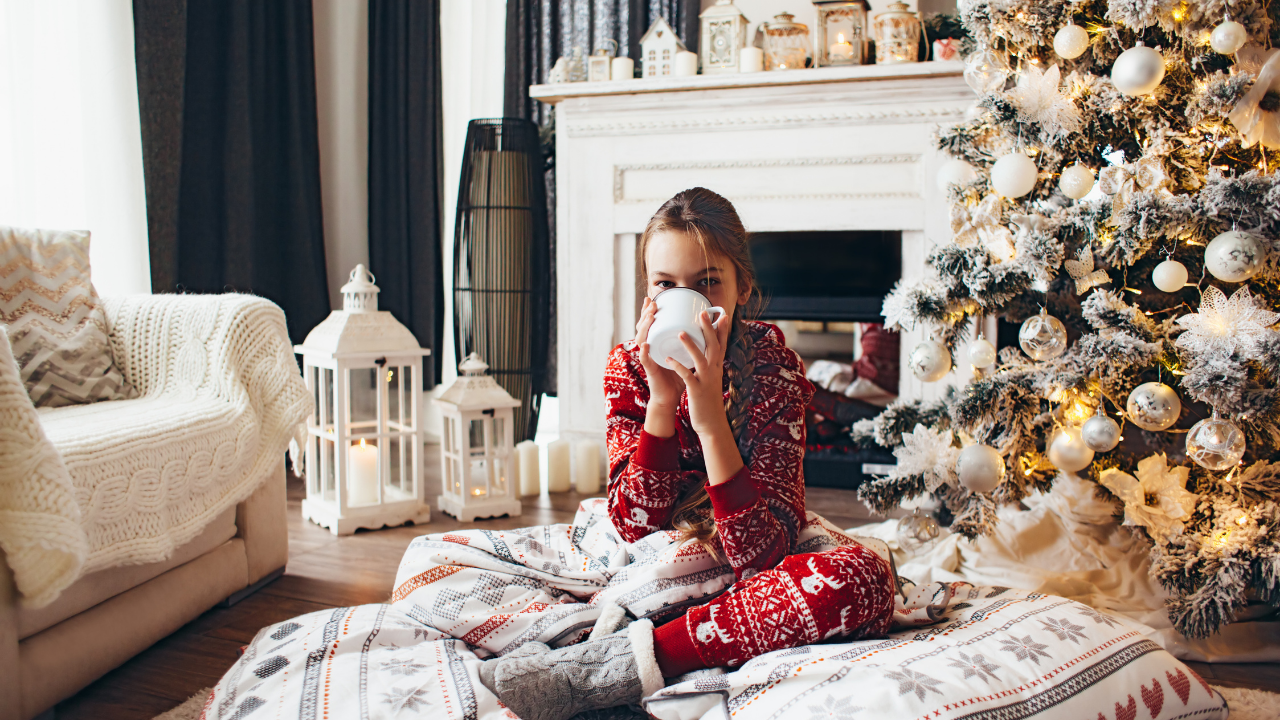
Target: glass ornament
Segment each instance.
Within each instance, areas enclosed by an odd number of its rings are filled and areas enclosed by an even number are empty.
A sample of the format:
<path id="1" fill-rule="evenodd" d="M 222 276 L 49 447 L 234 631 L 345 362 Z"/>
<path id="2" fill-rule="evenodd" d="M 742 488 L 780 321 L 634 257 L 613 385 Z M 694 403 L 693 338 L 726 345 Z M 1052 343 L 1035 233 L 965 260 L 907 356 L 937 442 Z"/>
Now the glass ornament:
<path id="1" fill-rule="evenodd" d="M 1169 386 L 1159 382 L 1149 382 L 1140 385 L 1132 391 L 1126 402 L 1126 415 L 1130 421 L 1142 428 L 1151 431 L 1162 431 L 1168 429 L 1177 421 L 1182 409 L 1181 403 L 1175 391 Z"/>
<path id="2" fill-rule="evenodd" d="M 1186 284 L 1189 276 L 1186 268 L 1182 263 L 1168 258 L 1153 269 L 1152 279 L 1155 287 L 1163 292 L 1170 293 L 1180 291 Z"/>
<path id="3" fill-rule="evenodd" d="M 1072 473 L 1085 469 L 1092 463 L 1095 451 L 1083 442 L 1080 429 L 1069 427 L 1058 432 L 1050 444 L 1047 454 L 1048 458 L 1053 465 L 1062 471 Z"/>
<path id="4" fill-rule="evenodd" d="M 918 509 L 913 509 L 912 515 L 902 519 L 899 524 L 897 532 L 897 542 L 900 549 L 913 554 L 939 537 L 941 529 L 937 521 L 930 515 L 920 515 Z"/>
<path id="5" fill-rule="evenodd" d="M 1111 78 L 1116 88 L 1125 95 L 1133 97 L 1149 94 L 1157 88 L 1165 75 L 1165 66 L 1163 56 L 1157 51 L 1138 42 L 1135 46 L 1121 53 L 1112 66 Z"/>
<path id="6" fill-rule="evenodd" d="M 939 190 L 945 193 L 951 185 L 963 186 L 977 179 L 978 174 L 974 166 L 962 159 L 952 157 L 940 166 L 937 177 L 937 186 Z"/>
<path id="7" fill-rule="evenodd" d="M 1074 200 L 1079 200 L 1087 196 L 1094 186 L 1095 182 L 1095 177 L 1092 169 L 1077 163 L 1064 169 L 1060 175 L 1059 186 L 1064 195 Z"/>
<path id="8" fill-rule="evenodd" d="M 1056 54 L 1066 59 L 1073 59 L 1078 57 L 1086 51 L 1090 42 L 1089 34 L 1084 28 L 1073 23 L 1069 23 L 1056 32 L 1052 42 Z"/>
<path id="9" fill-rule="evenodd" d="M 766 70 L 804 69 L 806 65 L 810 40 L 809 28 L 803 24 L 793 22 L 794 16 L 789 13 L 783 12 L 776 15 L 773 21 L 763 23 L 763 31 L 764 35 L 763 46 Z"/>
<path id="10" fill-rule="evenodd" d="M 947 346 L 934 340 L 930 339 L 922 342 L 914 348 L 908 359 L 908 364 L 913 374 L 922 381 L 933 382 L 942 378 L 950 371 L 952 366 L 950 353 Z"/>
<path id="11" fill-rule="evenodd" d="M 1118 424 L 1110 417 L 1105 414 L 1099 405 L 1099 413 L 1088 419 L 1081 427 L 1080 436 L 1085 446 L 1096 452 L 1106 452 L 1115 448 L 1121 440 L 1121 430 Z"/>
<path id="12" fill-rule="evenodd" d="M 975 340 L 968 345 L 968 355 L 970 363 L 977 368 L 984 368 L 994 364 L 997 358 L 997 352 L 995 346 L 981 335 Z"/>
<path id="13" fill-rule="evenodd" d="M 1263 247 L 1256 236 L 1250 233 L 1234 230 L 1218 234 L 1205 248 L 1205 267 L 1215 278 L 1227 282 L 1243 282 L 1253 277 L 1261 270 L 1265 255 Z"/>
<path id="14" fill-rule="evenodd" d="M 1246 445 L 1244 434 L 1235 424 L 1228 420 L 1220 418 L 1215 410 L 1211 417 L 1197 422 L 1189 431 L 1186 438 L 1186 453 L 1189 458 L 1204 468 L 1215 471 L 1224 471 L 1238 464 L 1244 456 Z"/>
<path id="15" fill-rule="evenodd" d="M 1215 52 L 1226 55 L 1235 54 L 1248 40 L 1248 33 L 1245 27 L 1239 22 L 1227 20 L 1215 27 L 1210 36 L 1210 45 Z"/>
<path id="16" fill-rule="evenodd" d="M 970 54 L 965 60 L 964 78 L 966 82 L 975 93 L 981 95 L 999 91 L 1003 89 L 1010 74 L 1011 70 L 1003 55 L 995 53 L 988 49 L 982 49 Z"/>
<path id="17" fill-rule="evenodd" d="M 957 459 L 957 474 L 961 485 L 974 493 L 989 493 L 1005 480 L 1005 464 L 1004 459 L 997 450 L 987 445 L 975 444 L 962 449 Z"/>
<path id="18" fill-rule="evenodd" d="M 1041 313 L 1024 321 L 1019 330 L 1019 343 L 1024 352 L 1034 360 L 1039 361 L 1056 358 L 1064 353 L 1067 347 L 1067 331 L 1062 322 L 1042 308 Z"/>

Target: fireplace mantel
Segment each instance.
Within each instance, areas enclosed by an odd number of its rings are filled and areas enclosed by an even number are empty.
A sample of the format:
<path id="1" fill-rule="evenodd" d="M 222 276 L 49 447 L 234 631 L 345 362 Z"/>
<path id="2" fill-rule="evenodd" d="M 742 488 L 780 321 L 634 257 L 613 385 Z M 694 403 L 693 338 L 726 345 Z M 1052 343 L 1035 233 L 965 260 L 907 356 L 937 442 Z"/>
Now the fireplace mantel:
<path id="1" fill-rule="evenodd" d="M 609 349 L 633 336 L 636 311 L 635 239 L 661 203 L 682 189 L 701 185 L 712 189 L 732 200 L 749 231 L 826 230 L 902 230 L 903 277 L 922 275 L 928 248 L 949 236 L 946 202 L 934 181 L 940 158 L 931 141 L 936 128 L 960 121 L 975 97 L 962 79 L 963 65 L 952 62 L 893 65 L 532 86 L 530 96 L 556 106 L 558 325 L 558 381 L 562 438 L 603 440 L 604 430 L 603 370 Z M 899 394 L 905 397 L 928 397 L 940 392 L 942 385 L 923 385 L 904 371 Z M 903 333 L 903 359 L 921 338 L 920 330 Z"/>

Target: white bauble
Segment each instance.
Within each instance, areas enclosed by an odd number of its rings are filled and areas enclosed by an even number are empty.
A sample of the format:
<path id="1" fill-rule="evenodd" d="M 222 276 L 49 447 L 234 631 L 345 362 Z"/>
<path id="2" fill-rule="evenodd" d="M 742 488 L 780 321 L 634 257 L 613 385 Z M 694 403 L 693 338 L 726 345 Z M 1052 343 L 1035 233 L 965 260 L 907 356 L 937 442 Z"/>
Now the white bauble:
<path id="1" fill-rule="evenodd" d="M 993 364 L 997 358 L 997 352 L 995 346 L 980 335 L 976 340 L 969 344 L 968 349 L 969 362 L 975 367 L 980 368 L 984 368 Z"/>
<path id="2" fill-rule="evenodd" d="M 1005 478 L 1005 463 L 1003 457 L 992 447 L 976 443 L 962 449 L 957 460 L 957 474 L 961 485 L 972 492 L 979 493 L 992 492 Z"/>
<path id="3" fill-rule="evenodd" d="M 1111 72 L 1111 78 L 1116 88 L 1125 95 L 1136 96 L 1149 94 L 1159 85 L 1165 75 L 1165 67 L 1162 55 L 1154 49 L 1139 44 L 1121 53 L 1114 63 Z"/>
<path id="4" fill-rule="evenodd" d="M 1189 430 L 1186 440 L 1186 450 L 1187 456 L 1201 466 L 1214 471 L 1226 470 L 1238 464 L 1243 457 L 1246 445 L 1245 437 L 1238 427 L 1228 420 L 1222 419 L 1215 415 L 1209 418 L 1199 421 Z"/>
<path id="5" fill-rule="evenodd" d="M 974 92 L 980 95 L 997 92 L 1003 89 L 1010 74 L 1010 68 L 1003 55 L 985 49 L 973 52 L 965 58 L 965 69 L 963 75 L 966 82 Z"/>
<path id="6" fill-rule="evenodd" d="M 1248 40 L 1248 32 L 1241 23 L 1228 20 L 1218 25 L 1210 35 L 1210 44 L 1215 52 L 1226 55 L 1235 54 Z"/>
<path id="7" fill-rule="evenodd" d="M 1182 263 L 1168 258 L 1153 269 L 1152 280 L 1154 285 L 1163 292 L 1170 293 L 1180 291 L 1186 284 L 1189 276 L 1186 268 Z"/>
<path id="8" fill-rule="evenodd" d="M 1087 196 L 1094 186 L 1095 182 L 1094 171 L 1090 168 L 1076 163 L 1062 170 L 1059 182 L 1059 187 L 1063 194 L 1074 200 L 1079 200 Z"/>
<path id="9" fill-rule="evenodd" d="M 1062 322 L 1048 313 L 1043 307 L 1041 313 L 1024 321 L 1019 330 L 1019 343 L 1024 352 L 1035 361 L 1054 359 L 1063 354 L 1067 347 L 1067 332 Z"/>
<path id="10" fill-rule="evenodd" d="M 1082 425 L 1080 433 L 1083 443 L 1092 450 L 1096 452 L 1106 452 L 1115 448 L 1121 438 L 1119 425 L 1109 416 L 1100 414 L 1090 418 Z"/>
<path id="11" fill-rule="evenodd" d="M 992 186 L 999 195 L 1010 198 L 1019 198 L 1029 193 L 1033 188 L 1037 179 L 1038 170 L 1034 162 L 1026 154 L 1016 151 L 1005 155 L 997 160 L 993 165 L 990 172 Z"/>
<path id="12" fill-rule="evenodd" d="M 1056 53 L 1066 59 L 1073 59 L 1079 57 L 1088 47 L 1090 42 L 1089 33 L 1083 28 L 1070 22 L 1054 34 L 1053 46 Z"/>
<path id="13" fill-rule="evenodd" d="M 1163 431 L 1174 425 L 1180 416 L 1182 405 L 1176 393 L 1170 386 L 1157 382 L 1147 382 L 1134 389 L 1126 401 L 1126 414 L 1133 423 L 1144 429 L 1152 431 Z"/>
<path id="14" fill-rule="evenodd" d="M 918 378 L 926 382 L 934 382 L 945 376 L 951 369 L 951 357 L 948 348 L 943 344 L 933 340 L 925 340 L 914 348 L 908 359 L 908 364 L 913 374 Z"/>
<path id="15" fill-rule="evenodd" d="M 1057 468 L 1066 472 L 1072 473 L 1082 470 L 1090 465 L 1094 458 L 1095 451 L 1086 445 L 1082 440 L 1080 430 L 1073 428 L 1066 428 L 1056 434 L 1048 450 L 1047 455 L 1051 463 Z"/>
<path id="16" fill-rule="evenodd" d="M 937 183 L 938 189 L 945 193 L 950 185 L 965 185 L 977 179 L 978 174 L 974 166 L 962 159 L 954 158 L 945 162 L 940 166 L 937 177 Z"/>
<path id="17" fill-rule="evenodd" d="M 1255 276 L 1262 268 L 1265 252 L 1257 237 L 1247 232 L 1232 230 L 1218 235 L 1205 247 L 1205 267 L 1215 278 L 1227 282 L 1243 282 Z"/>

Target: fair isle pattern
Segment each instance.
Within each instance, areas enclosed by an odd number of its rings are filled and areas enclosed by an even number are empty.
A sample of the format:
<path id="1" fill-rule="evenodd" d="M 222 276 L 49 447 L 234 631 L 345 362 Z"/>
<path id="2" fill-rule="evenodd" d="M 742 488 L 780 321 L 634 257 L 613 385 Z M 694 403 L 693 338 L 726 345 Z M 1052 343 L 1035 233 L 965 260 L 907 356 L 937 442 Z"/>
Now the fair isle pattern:
<path id="1" fill-rule="evenodd" d="M 54 407 L 130 398 L 134 393 L 113 361 L 105 315 L 92 285 L 88 232 L 31 230 L 0 226 L 0 325 L 7 326 L 10 342 L 29 396 L 37 407 Z"/>
<path id="2" fill-rule="evenodd" d="M 805 516 L 804 483 L 802 464 L 805 447 L 804 411 L 815 390 L 805 377 L 799 357 L 784 344 L 777 328 L 767 323 L 747 322 L 756 357 L 747 435 L 752 439 L 749 456 L 744 458 L 751 480 L 761 495 L 757 503 L 716 521 L 719 543 L 739 577 L 772 567 L 794 549 L 797 531 Z M 673 509 L 683 487 L 706 477 L 699 440 L 690 423 L 687 395 L 683 396 L 677 411 L 676 434 L 680 448 L 680 471 L 651 471 L 632 462 L 643 428 L 649 390 L 634 341 L 629 341 L 612 350 L 605 373 L 610 510 L 612 521 L 626 540 L 635 541 L 657 529 L 670 529 Z"/>

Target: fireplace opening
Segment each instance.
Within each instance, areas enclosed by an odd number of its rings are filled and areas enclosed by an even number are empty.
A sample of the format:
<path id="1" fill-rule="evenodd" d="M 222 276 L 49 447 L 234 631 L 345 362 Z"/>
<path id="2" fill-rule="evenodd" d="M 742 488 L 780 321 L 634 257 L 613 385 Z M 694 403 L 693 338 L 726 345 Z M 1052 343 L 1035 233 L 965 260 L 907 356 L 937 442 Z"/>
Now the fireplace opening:
<path id="1" fill-rule="evenodd" d="M 901 275 L 901 231 L 814 231 L 810 232 L 770 232 L 752 233 L 750 240 L 750 250 L 760 288 L 767 301 L 765 316 L 779 319 L 846 322 L 880 322 L 883 297 Z"/>

